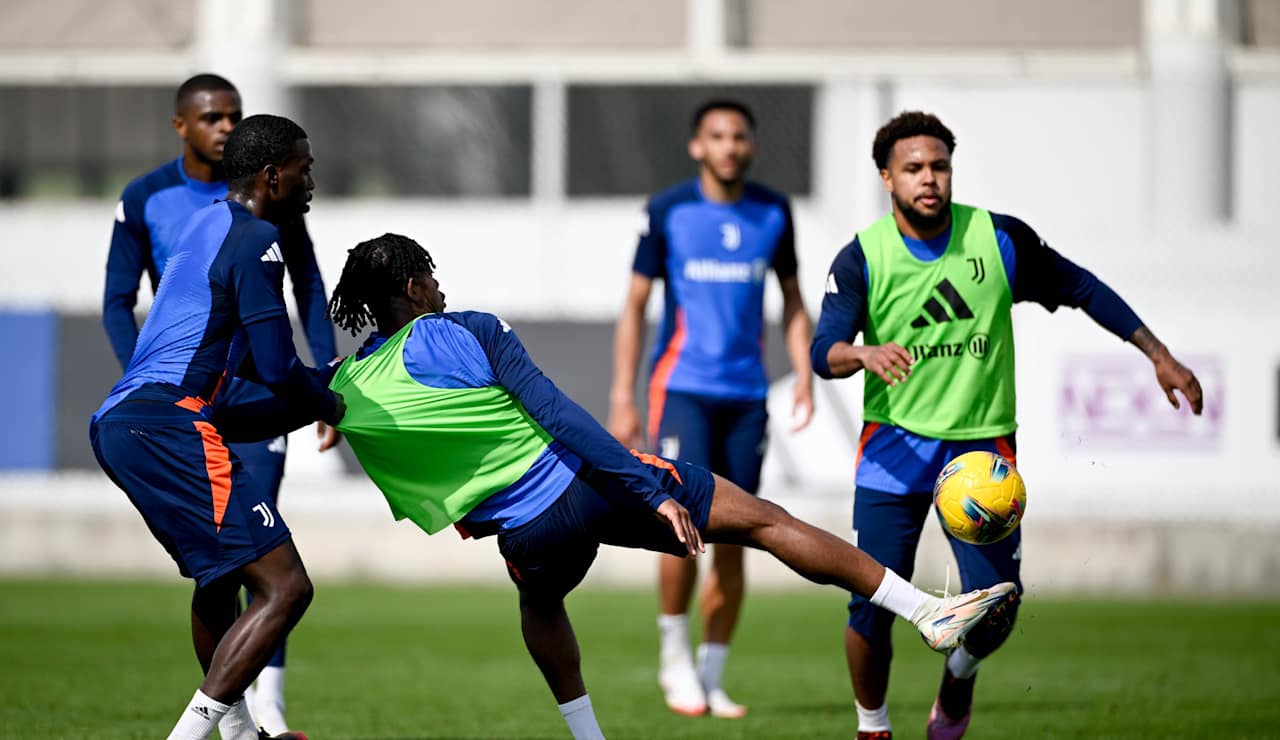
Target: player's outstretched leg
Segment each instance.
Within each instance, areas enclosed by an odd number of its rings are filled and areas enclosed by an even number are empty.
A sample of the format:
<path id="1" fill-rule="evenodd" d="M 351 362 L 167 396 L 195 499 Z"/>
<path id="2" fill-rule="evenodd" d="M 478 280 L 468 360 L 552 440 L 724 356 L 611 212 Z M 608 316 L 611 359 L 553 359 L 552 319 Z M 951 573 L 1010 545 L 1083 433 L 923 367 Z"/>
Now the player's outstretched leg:
<path id="1" fill-rule="evenodd" d="M 715 476 L 715 489 L 706 531 L 707 541 L 740 544 L 768 551 L 797 573 L 815 583 L 837 585 L 868 597 L 872 603 L 912 622 L 932 649 L 942 652 L 957 647 L 966 635 L 991 609 L 1010 598 L 1015 589 L 1014 583 L 1007 583 L 943 599 L 924 593 L 841 538 L 793 517 L 776 504 L 753 497 L 728 480 Z"/>
<path id="2" fill-rule="evenodd" d="M 575 740 L 604 740 L 594 713 L 581 673 L 579 647 L 561 597 L 541 597 L 522 588 L 520 594 L 521 630 L 527 649 L 542 673 L 558 704 Z"/>

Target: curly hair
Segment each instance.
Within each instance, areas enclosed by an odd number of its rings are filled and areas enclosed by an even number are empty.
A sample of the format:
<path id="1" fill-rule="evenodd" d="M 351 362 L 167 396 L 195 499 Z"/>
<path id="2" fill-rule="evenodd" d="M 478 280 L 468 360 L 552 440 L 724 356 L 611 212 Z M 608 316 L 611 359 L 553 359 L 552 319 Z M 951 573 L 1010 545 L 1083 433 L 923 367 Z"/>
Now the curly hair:
<path id="1" fill-rule="evenodd" d="M 246 117 L 235 127 L 225 143 L 223 155 L 223 165 L 227 182 L 234 185 L 254 175 L 270 164 L 282 165 L 293 155 L 297 142 L 308 138 L 306 133 L 298 124 L 287 118 L 272 115 L 260 114 Z"/>
<path id="2" fill-rule="evenodd" d="M 429 253 L 415 241 L 405 236 L 388 233 L 374 239 L 363 242 L 348 251 L 348 257 L 328 306 L 328 316 L 336 325 L 349 331 L 353 336 L 366 326 L 373 324 L 378 316 L 386 313 L 392 299 L 400 296 L 408 279 L 424 273 L 434 273 L 435 265 Z"/>
<path id="3" fill-rule="evenodd" d="M 923 135 L 939 139 L 946 145 L 949 153 L 955 152 L 956 141 L 952 132 L 934 115 L 918 111 L 905 111 L 884 124 L 877 132 L 873 145 L 872 155 L 878 169 L 887 169 L 891 151 L 895 143 L 899 140 Z"/>

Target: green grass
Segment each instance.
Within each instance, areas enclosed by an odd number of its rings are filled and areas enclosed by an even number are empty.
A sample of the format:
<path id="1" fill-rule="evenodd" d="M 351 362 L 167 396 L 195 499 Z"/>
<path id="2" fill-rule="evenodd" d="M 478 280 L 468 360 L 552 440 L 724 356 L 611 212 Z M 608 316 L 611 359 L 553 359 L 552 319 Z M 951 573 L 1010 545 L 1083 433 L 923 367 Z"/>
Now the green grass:
<path id="1" fill-rule="evenodd" d="M 1280 734 L 1280 603 L 1032 600 L 1025 604 L 1013 640 L 982 669 L 972 736 L 980 738 L 1264 738 Z M 321 584 L 314 604 L 289 643 L 289 718 L 314 738 L 564 738 L 568 732 L 520 640 L 514 590 Z M 0 738 L 163 737 L 200 680 L 188 638 L 187 588 L 181 584 L 0 580 Z M 842 652 L 843 598 L 833 589 L 750 595 L 727 677 L 728 690 L 752 710 L 743 721 L 679 718 L 664 711 L 656 686 L 654 596 L 646 591 L 585 590 L 570 597 L 569 608 L 582 646 L 586 678 L 602 726 L 611 738 L 850 738 L 856 726 Z M 890 706 L 899 739 L 923 737 L 923 721 L 936 690 L 941 662 L 904 628 L 898 632 Z"/>

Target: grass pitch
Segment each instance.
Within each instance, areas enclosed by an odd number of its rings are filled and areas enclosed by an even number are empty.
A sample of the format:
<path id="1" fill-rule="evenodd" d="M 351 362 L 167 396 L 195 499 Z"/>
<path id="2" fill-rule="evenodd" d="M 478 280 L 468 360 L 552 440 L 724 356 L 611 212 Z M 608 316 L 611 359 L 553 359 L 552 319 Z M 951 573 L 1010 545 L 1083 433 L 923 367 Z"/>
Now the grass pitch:
<path id="1" fill-rule="evenodd" d="M 1031 598 L 1023 607 L 1014 637 L 981 671 L 971 735 L 976 738 L 1275 738 L 1280 728 L 1280 603 L 1046 600 Z M 568 732 L 520 639 L 514 590 L 319 584 L 315 601 L 289 644 L 288 717 L 314 738 L 564 738 Z M 0 580 L 0 738 L 163 738 L 200 681 L 187 629 L 189 589 L 175 579 L 173 584 Z M 843 597 L 834 589 L 750 594 L 729 667 L 726 688 L 751 709 L 745 720 L 685 719 L 666 712 L 656 686 L 655 596 L 647 591 L 582 590 L 567 603 L 581 643 L 586 680 L 602 727 L 611 738 L 851 738 L 856 725 L 842 651 Z M 890 703 L 896 738 L 919 738 L 938 683 L 941 660 L 899 623 Z"/>

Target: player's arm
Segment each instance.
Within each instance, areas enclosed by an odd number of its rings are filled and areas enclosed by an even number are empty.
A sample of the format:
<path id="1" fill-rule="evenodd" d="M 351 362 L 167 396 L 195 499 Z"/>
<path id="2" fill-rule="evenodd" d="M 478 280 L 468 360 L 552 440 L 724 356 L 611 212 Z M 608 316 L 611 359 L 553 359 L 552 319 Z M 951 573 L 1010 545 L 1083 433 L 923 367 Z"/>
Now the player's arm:
<path id="1" fill-rule="evenodd" d="M 280 226 L 282 250 L 289 275 L 298 312 L 315 365 L 320 365 L 336 358 L 338 354 L 333 326 L 327 315 L 326 289 L 318 266 L 313 244 L 303 219 Z M 325 451 L 337 445 L 342 435 L 332 427 L 320 422 L 316 429 L 320 451 Z"/>
<path id="2" fill-rule="evenodd" d="M 813 390 L 813 374 L 809 351 L 813 333 L 813 326 L 804 304 L 798 281 L 798 265 L 794 243 L 794 226 L 789 205 L 785 209 L 786 224 L 773 258 L 773 268 L 778 278 L 783 299 L 782 320 L 786 348 L 795 377 L 792 410 L 792 431 L 799 431 L 808 425 L 814 411 Z"/>
<path id="3" fill-rule="evenodd" d="M 150 237 L 144 218 L 145 199 L 139 185 L 127 187 L 117 205 L 113 230 L 107 261 L 103 301 L 103 324 L 114 353 L 123 368 L 127 367 L 136 345 L 138 329 L 133 313 L 141 278 L 150 259 Z"/>
<path id="4" fill-rule="evenodd" d="M 256 442 L 268 440 L 287 434 L 315 422 L 315 411 L 309 404 L 275 395 L 269 395 L 264 398 L 256 398 L 235 404 L 221 403 L 214 404 L 213 421 L 224 441 L 234 443 Z M 261 384 L 261 379 L 249 353 L 237 370 L 236 375 Z M 326 387 L 341 364 L 341 360 L 335 360 L 326 366 L 307 370 L 314 373 Z"/>
<path id="5" fill-rule="evenodd" d="M 299 317 L 315 364 L 320 365 L 329 362 L 338 355 L 334 328 L 327 316 L 326 289 L 318 266 L 313 243 L 303 221 L 280 226 L 282 250 L 291 283 Z"/>
<path id="6" fill-rule="evenodd" d="M 637 273 L 632 273 L 623 307 L 615 327 L 613 351 L 613 374 L 609 397 L 610 409 L 606 428 L 617 440 L 629 446 L 638 447 L 642 445 L 641 427 L 635 393 L 638 370 L 645 332 L 645 311 L 652 288 L 653 278 Z"/>
<path id="7" fill-rule="evenodd" d="M 863 329 L 866 319 L 868 286 L 865 257 L 857 238 L 841 250 L 834 259 L 828 276 L 819 318 L 810 349 L 810 357 L 814 371 L 821 377 L 828 379 L 848 377 L 863 369 L 873 372 L 890 385 L 904 381 L 911 372 L 912 357 L 902 346 L 892 342 L 881 345 L 860 345 L 853 342 Z"/>
<path id="8" fill-rule="evenodd" d="M 625 301 L 615 328 L 613 352 L 613 372 L 610 393 L 610 409 L 606 427 L 613 436 L 627 446 L 638 447 L 644 443 L 635 391 L 645 332 L 645 313 L 654 279 L 665 276 L 667 249 L 664 223 L 665 213 L 650 203 L 646 205 L 643 225 L 637 246 Z"/>
<path id="9" fill-rule="evenodd" d="M 345 410 L 341 397 L 329 390 L 319 375 L 301 362 L 295 351 L 292 332 L 282 294 L 282 265 L 277 262 L 262 262 L 256 256 L 270 244 L 269 240 L 261 250 L 241 249 L 242 257 L 235 263 L 233 279 L 238 315 L 247 335 L 253 370 L 258 380 L 287 401 L 311 410 L 312 418 L 336 425 Z"/>
<path id="10" fill-rule="evenodd" d="M 1016 218 L 993 214 L 993 221 L 998 231 L 1006 233 L 1012 248 L 1012 261 L 1006 256 L 1006 270 L 1012 269 L 1012 292 L 1014 301 L 1034 301 L 1051 311 L 1062 305 L 1081 309 L 1098 324 L 1121 339 L 1138 347 L 1152 362 L 1158 383 L 1175 409 L 1180 407 L 1174 391 L 1178 391 L 1186 398 L 1195 414 L 1200 414 L 1203 407 L 1203 391 L 1193 372 L 1176 359 L 1164 344 L 1160 342 L 1126 302 L 1111 288 L 1088 270 L 1074 263 L 1051 248 L 1026 224 Z"/>
<path id="11" fill-rule="evenodd" d="M 608 434 L 587 412 L 560 391 L 531 360 L 520 341 L 506 324 L 490 314 L 467 313 L 461 315 L 463 324 L 476 336 L 490 362 L 497 380 L 520 401 L 532 418 L 557 440 L 580 457 L 595 470 L 613 477 L 622 483 L 625 489 L 641 497 L 670 527 L 692 558 L 704 549 L 700 533 L 696 530 L 686 508 L 666 493 L 650 468 Z"/>
<path id="12" fill-rule="evenodd" d="M 489 361 L 498 382 L 515 396 L 534 420 L 554 438 L 598 471 L 615 476 L 631 491 L 640 496 L 655 510 L 669 498 L 652 472 L 596 422 L 594 418 L 555 386 L 534 363 L 516 335 L 504 322 L 489 314 L 469 312 L 457 315 L 465 327 L 477 338 Z"/>

